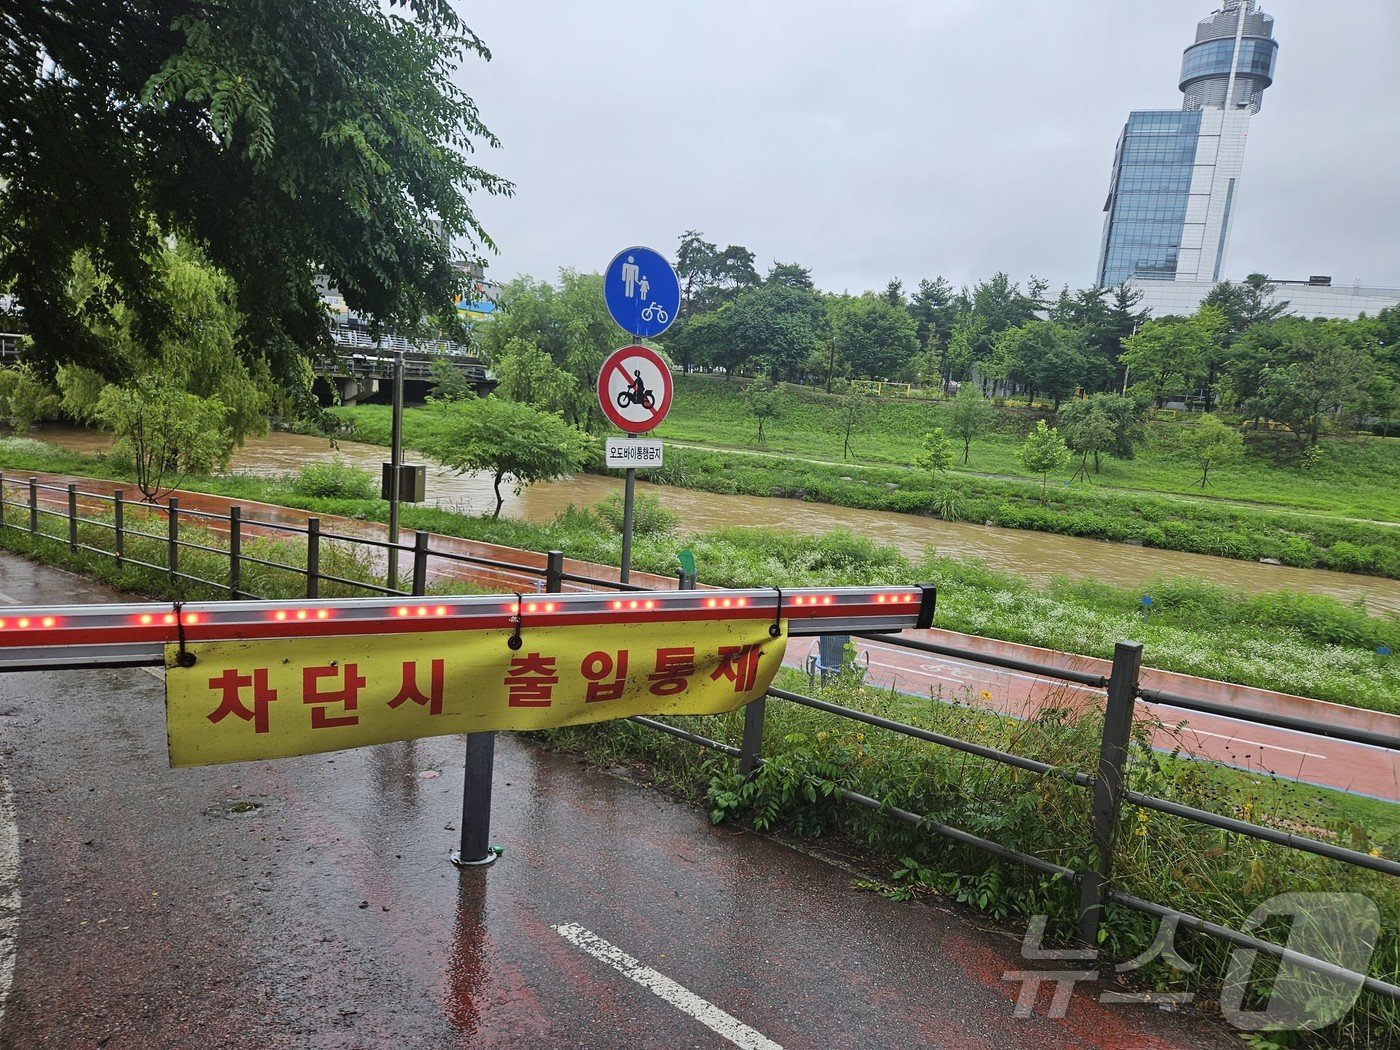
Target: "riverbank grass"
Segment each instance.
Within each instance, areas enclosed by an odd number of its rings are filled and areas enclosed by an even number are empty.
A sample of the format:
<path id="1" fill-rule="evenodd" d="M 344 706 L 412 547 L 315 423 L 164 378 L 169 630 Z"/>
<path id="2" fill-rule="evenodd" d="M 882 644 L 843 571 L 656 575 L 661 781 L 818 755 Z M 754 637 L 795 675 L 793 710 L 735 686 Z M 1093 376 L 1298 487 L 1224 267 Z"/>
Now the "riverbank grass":
<path id="1" fill-rule="evenodd" d="M 1391 524 L 1400 518 L 1400 440 L 1335 445 L 1349 466 L 1339 466 L 1326 478 L 1301 476 L 1306 471 L 1251 462 L 1244 473 L 1252 487 L 1234 502 L 1186 494 L 1176 473 L 1186 470 L 1166 448 L 1178 439 L 1159 428 L 1155 443 L 1132 462 L 1108 461 L 1111 470 L 1143 472 L 1144 479 L 1161 475 L 1162 491 L 1146 491 L 1154 485 L 1111 485 L 1060 478 L 1047 489 L 1011 462 L 1022 438 L 1014 429 L 984 439 L 1008 460 L 993 467 L 992 476 L 958 469 L 935 475 L 909 466 L 916 452 L 909 441 L 940 424 L 941 405 L 900 403 L 890 413 L 922 411 L 928 418 L 904 418 L 897 428 L 879 430 L 881 454 L 856 462 L 811 462 L 800 457 L 811 449 L 794 450 L 793 455 L 741 454 L 671 446 L 664 465 L 647 475 L 653 483 L 725 494 L 780 497 L 856 508 L 974 522 L 1252 561 L 1267 559 L 1294 566 L 1400 578 L 1400 529 Z M 389 441 L 390 413 L 384 405 L 332 410 L 356 440 L 383 444 Z M 732 406 L 706 414 L 702 406 L 717 402 L 703 396 L 692 439 L 712 446 L 735 434 Z M 410 448 L 431 444 L 443 425 L 439 410 L 431 405 L 405 412 L 404 441 Z M 814 427 L 834 409 L 818 400 L 808 406 Z M 1366 498 L 1366 506 L 1350 505 L 1348 493 Z M 683 425 L 669 416 L 664 428 Z M 804 390 L 807 399 L 827 396 Z"/>

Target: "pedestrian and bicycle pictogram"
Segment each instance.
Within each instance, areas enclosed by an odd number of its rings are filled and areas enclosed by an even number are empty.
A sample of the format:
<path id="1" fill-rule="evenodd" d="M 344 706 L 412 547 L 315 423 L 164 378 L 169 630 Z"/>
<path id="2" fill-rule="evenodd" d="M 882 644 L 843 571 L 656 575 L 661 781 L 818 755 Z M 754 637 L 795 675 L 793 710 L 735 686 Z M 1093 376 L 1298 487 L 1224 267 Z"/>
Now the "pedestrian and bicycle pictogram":
<path id="1" fill-rule="evenodd" d="M 604 274 L 604 298 L 610 314 L 623 330 L 636 338 L 648 338 L 660 335 L 673 323 L 680 305 L 680 290 L 678 278 L 668 261 L 653 249 L 635 246 L 623 250 L 612 260 Z"/>
<path id="2" fill-rule="evenodd" d="M 611 422 L 628 433 L 639 434 L 652 430 L 665 418 L 672 400 L 672 380 L 669 367 L 657 352 L 644 346 L 632 345 L 616 350 L 604 361 L 598 380 L 598 396 L 603 412 Z"/>

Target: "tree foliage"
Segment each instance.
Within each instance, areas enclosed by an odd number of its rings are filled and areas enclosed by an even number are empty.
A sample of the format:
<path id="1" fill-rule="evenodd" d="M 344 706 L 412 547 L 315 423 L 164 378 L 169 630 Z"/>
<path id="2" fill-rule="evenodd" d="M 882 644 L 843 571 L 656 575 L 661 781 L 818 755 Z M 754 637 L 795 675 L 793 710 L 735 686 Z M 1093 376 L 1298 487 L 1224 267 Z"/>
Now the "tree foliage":
<path id="1" fill-rule="evenodd" d="M 553 480 L 577 472 L 586 460 L 588 438 L 555 414 L 493 396 L 447 404 L 442 427 L 423 450 L 457 472 L 480 471 L 492 476 L 496 503 L 492 517 L 499 517 L 504 498 L 500 487 L 507 476 L 513 479 L 515 493 L 534 483 Z"/>
<path id="2" fill-rule="evenodd" d="M 1023 466 L 1029 471 L 1042 476 L 1042 497 L 1047 492 L 1049 475 L 1063 469 L 1070 459 L 1070 451 L 1056 428 L 1048 427 L 1044 420 L 1038 420 L 1035 428 L 1029 433 L 1018 454 Z"/>
<path id="3" fill-rule="evenodd" d="M 917 351 L 916 324 L 907 311 L 881 297 L 871 296 L 850 297 L 831 300 L 832 336 L 835 351 L 853 376 L 872 379 L 891 379 L 911 364 Z"/>
<path id="4" fill-rule="evenodd" d="M 1239 431 L 1226 425 L 1212 414 L 1207 413 L 1202 416 L 1184 438 L 1185 445 L 1202 471 L 1199 487 L 1204 488 L 1208 485 L 1209 474 L 1212 469 L 1236 463 L 1243 459 L 1244 451 L 1242 436 Z"/>
<path id="5" fill-rule="evenodd" d="M 118 435 L 115 455 L 130 457 L 138 487 L 148 501 L 155 501 L 179 486 L 186 474 L 206 472 L 225 465 L 235 442 L 226 424 L 227 408 L 217 397 L 204 398 L 186 391 L 168 376 L 152 374 L 124 384 L 106 384 L 90 414 L 93 419 Z"/>
<path id="6" fill-rule="evenodd" d="M 963 442 L 963 465 L 969 462 L 971 441 L 985 432 L 991 427 L 994 417 L 994 411 L 973 383 L 964 383 L 959 389 L 951 404 L 950 423 L 952 433 Z"/>
<path id="7" fill-rule="evenodd" d="M 1082 333 L 1064 324 L 1047 320 L 1033 320 L 1004 331 L 996 342 L 994 357 L 989 360 L 986 370 L 991 378 L 1006 379 L 1027 389 L 1029 404 L 1039 392 L 1050 397 L 1058 408 L 1060 402 L 1074 394 L 1090 370 L 1090 361 Z"/>
<path id="8" fill-rule="evenodd" d="M 489 53 L 444 0 L 249 0 L 235 4 L 161 0 L 17 0 L 0 8 L 0 144 L 0 279 L 22 300 L 36 358 L 51 366 L 72 362 L 108 375 L 102 337 L 89 322 L 122 303 L 133 318 L 139 342 L 158 343 L 171 321 L 158 294 L 161 245 L 167 235 L 200 247 L 212 264 L 232 277 L 244 318 L 237 349 L 249 362 L 265 355 L 280 379 L 305 389 L 303 356 L 329 347 L 324 313 L 314 281 L 322 272 L 341 290 L 351 308 L 379 324 L 410 332 L 451 298 L 458 281 L 449 246 L 454 237 L 489 246 L 469 201 L 472 192 L 508 193 L 511 186 L 470 162 L 476 142 L 495 143 L 452 75 L 464 57 Z M 80 310 L 69 290 L 75 257 L 85 256 L 101 288 Z"/>
<path id="9" fill-rule="evenodd" d="M 750 383 L 744 392 L 744 402 L 749 412 L 757 422 L 757 441 L 761 445 L 766 444 L 766 425 L 781 415 L 787 404 L 787 395 L 783 384 L 773 382 L 769 377 L 762 377 Z"/>
<path id="10" fill-rule="evenodd" d="M 152 281 L 146 297 L 159 305 L 165 321 L 157 332 L 147 332 L 140 316 L 125 301 L 113 298 L 111 282 L 82 255 L 76 257 L 68 292 L 73 310 L 92 317 L 86 331 L 103 348 L 104 358 L 100 370 L 76 364 L 62 365 L 57 374 L 64 412 L 81 421 L 94 420 L 100 398 L 109 385 L 130 386 L 143 380 L 157 381 L 160 389 L 175 389 L 218 404 L 222 413 L 217 430 L 226 434 L 231 447 L 266 430 L 272 382 L 266 365 L 259 359 L 245 361 L 235 349 L 245 320 L 236 307 L 237 297 L 233 282 L 188 245 L 163 246 L 152 263 Z M 94 306 L 94 302 L 105 300 L 107 306 Z"/>
<path id="11" fill-rule="evenodd" d="M 500 308 L 490 324 L 483 326 L 478 343 L 500 380 L 499 395 L 563 414 L 566 421 L 588 430 L 601 425 L 602 417 L 596 395 L 596 380 L 604 358 L 618 346 L 618 331 L 604 304 L 601 275 L 561 270 L 559 285 L 522 276 L 504 286 L 499 297 Z"/>
<path id="12" fill-rule="evenodd" d="M 953 446 L 944 433 L 942 428 L 937 427 L 925 434 L 922 449 L 915 459 L 915 465 L 928 470 L 936 476 L 951 467 L 955 454 Z"/>
<path id="13" fill-rule="evenodd" d="M 1233 397 L 1238 400 L 1238 411 L 1247 418 L 1275 421 L 1287 425 L 1302 446 L 1316 445 L 1328 416 L 1343 420 L 1357 416 L 1368 403 L 1369 389 L 1376 373 L 1376 363 L 1366 324 L 1345 321 L 1284 318 L 1252 327 L 1235 346 L 1226 371 Z"/>
<path id="14" fill-rule="evenodd" d="M 1088 458 L 1092 455 L 1094 473 L 1099 474 L 1101 455 L 1107 453 L 1118 459 L 1133 459 L 1136 446 L 1146 439 L 1146 424 L 1142 408 L 1136 400 L 1127 396 L 1100 392 L 1089 398 L 1082 398 L 1066 403 L 1058 412 L 1058 425 L 1071 451 L 1081 454 L 1080 477 L 1087 473 Z"/>
<path id="15" fill-rule="evenodd" d="M 1171 395 L 1188 397 L 1207 382 L 1210 371 L 1210 360 L 1226 329 L 1226 318 L 1213 306 L 1203 306 L 1193 317 L 1165 319 L 1143 323 L 1136 334 L 1126 339 L 1121 360 L 1128 370 L 1131 383 L 1159 405 Z"/>
<path id="16" fill-rule="evenodd" d="M 22 433 L 32 428 L 36 423 L 58 411 L 61 401 L 54 391 L 36 375 L 32 367 L 25 363 L 14 367 L 0 369 L 0 421 L 9 426 L 13 432 Z"/>

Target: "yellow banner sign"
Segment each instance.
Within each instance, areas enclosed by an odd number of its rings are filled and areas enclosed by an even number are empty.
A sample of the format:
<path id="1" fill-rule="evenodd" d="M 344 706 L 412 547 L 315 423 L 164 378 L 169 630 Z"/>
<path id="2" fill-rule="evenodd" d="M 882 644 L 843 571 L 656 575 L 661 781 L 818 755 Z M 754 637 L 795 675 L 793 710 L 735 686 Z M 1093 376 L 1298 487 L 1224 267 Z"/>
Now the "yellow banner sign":
<path id="1" fill-rule="evenodd" d="M 421 737 L 499 730 L 531 730 L 635 716 L 725 713 L 763 695 L 781 663 L 787 637 L 771 638 L 768 623 L 749 620 L 528 628 L 519 649 L 508 648 L 509 631 L 449 631 L 185 644 L 194 666 L 179 667 L 175 644 L 166 648 L 167 723 L 171 766 L 191 766 L 305 755 Z"/>

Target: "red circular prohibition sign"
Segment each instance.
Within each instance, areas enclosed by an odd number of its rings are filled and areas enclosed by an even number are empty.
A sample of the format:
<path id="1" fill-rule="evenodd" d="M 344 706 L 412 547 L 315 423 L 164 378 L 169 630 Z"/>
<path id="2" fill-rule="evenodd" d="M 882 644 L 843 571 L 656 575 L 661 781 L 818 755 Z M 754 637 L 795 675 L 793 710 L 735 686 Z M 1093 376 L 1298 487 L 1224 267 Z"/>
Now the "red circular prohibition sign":
<path id="1" fill-rule="evenodd" d="M 602 412 L 614 425 L 631 434 L 645 434 L 660 424 L 669 410 L 672 401 L 673 385 L 669 367 L 658 353 L 646 346 L 632 345 L 617 349 L 604 360 L 598 379 L 597 390 Z"/>

